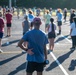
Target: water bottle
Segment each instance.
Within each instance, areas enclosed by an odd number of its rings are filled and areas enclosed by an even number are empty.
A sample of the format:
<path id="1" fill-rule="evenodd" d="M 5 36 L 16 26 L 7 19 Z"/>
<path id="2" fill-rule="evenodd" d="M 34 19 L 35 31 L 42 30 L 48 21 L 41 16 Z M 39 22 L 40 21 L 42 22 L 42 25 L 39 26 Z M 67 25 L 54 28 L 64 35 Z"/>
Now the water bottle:
<path id="1" fill-rule="evenodd" d="M 49 60 L 45 60 L 44 62 L 44 66 L 48 65 L 49 64 Z"/>

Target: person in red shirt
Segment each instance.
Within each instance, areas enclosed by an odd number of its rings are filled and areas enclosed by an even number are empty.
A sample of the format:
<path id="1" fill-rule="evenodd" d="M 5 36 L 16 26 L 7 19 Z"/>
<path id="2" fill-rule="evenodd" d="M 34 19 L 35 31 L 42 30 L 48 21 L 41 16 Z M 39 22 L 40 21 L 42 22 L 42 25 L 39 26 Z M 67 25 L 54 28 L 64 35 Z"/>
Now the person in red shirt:
<path id="1" fill-rule="evenodd" d="M 0 11 L 0 53 L 4 52 L 1 50 L 1 43 L 3 35 L 4 29 L 4 19 L 2 17 L 2 13 Z"/>
<path id="2" fill-rule="evenodd" d="M 12 18 L 12 13 L 11 15 L 10 10 L 8 10 L 5 16 L 6 18 L 7 30 L 7 37 L 11 36 L 11 30 Z"/>

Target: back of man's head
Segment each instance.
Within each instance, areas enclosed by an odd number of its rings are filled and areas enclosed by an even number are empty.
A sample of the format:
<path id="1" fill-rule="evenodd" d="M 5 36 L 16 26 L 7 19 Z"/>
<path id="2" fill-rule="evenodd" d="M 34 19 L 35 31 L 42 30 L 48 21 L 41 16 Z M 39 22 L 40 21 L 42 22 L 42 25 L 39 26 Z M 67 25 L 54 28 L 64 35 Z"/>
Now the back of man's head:
<path id="1" fill-rule="evenodd" d="M 33 21 L 33 24 L 36 25 L 41 25 L 41 19 L 37 17 L 35 17 Z"/>

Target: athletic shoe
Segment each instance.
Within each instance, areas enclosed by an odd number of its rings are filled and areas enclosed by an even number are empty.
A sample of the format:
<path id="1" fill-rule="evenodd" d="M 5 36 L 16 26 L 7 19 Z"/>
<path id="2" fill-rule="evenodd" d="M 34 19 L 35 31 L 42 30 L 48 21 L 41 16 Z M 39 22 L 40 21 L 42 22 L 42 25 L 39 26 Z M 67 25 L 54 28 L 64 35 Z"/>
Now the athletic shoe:
<path id="1" fill-rule="evenodd" d="M 71 47 L 70 50 L 75 50 L 75 47 Z"/>
<path id="2" fill-rule="evenodd" d="M 72 60 L 70 65 L 68 69 L 71 71 L 73 71 L 75 68 L 75 63 L 76 65 L 75 60 Z"/>
<path id="3" fill-rule="evenodd" d="M 0 48 L 0 53 L 4 53 L 3 52 Z"/>
<path id="4" fill-rule="evenodd" d="M 50 54 L 50 52 L 54 51 L 52 50 L 48 50 L 48 54 Z"/>
<path id="5" fill-rule="evenodd" d="M 57 35 L 60 35 L 62 33 L 57 33 Z"/>

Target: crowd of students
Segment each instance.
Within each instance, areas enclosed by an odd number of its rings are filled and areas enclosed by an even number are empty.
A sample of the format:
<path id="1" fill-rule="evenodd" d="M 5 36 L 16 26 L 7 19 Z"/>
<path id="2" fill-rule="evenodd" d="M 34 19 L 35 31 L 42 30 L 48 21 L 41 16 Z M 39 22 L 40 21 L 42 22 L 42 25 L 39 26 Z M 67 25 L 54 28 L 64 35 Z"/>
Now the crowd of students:
<path id="1" fill-rule="evenodd" d="M 32 75 L 32 74 L 35 70 L 37 71 L 37 75 L 42 75 L 44 64 L 44 63 L 47 59 L 47 53 L 48 53 L 52 52 L 54 49 L 54 41 L 56 36 L 58 35 L 59 35 L 61 34 L 61 30 L 63 29 L 61 29 L 63 18 L 64 15 L 64 22 L 66 22 L 67 14 L 67 8 L 65 8 L 63 14 L 62 13 L 60 8 L 58 8 L 56 13 L 57 21 L 57 25 L 55 24 L 54 23 L 54 18 L 52 16 L 52 8 L 49 9 L 51 10 L 47 10 L 45 11 L 43 16 L 44 20 L 43 20 L 45 24 L 45 34 L 41 29 L 40 31 L 40 27 L 42 23 L 42 21 L 41 23 L 42 19 L 40 13 L 40 8 L 38 8 L 36 12 L 37 12 L 36 15 L 34 15 L 32 10 L 30 9 L 28 9 L 28 13 L 26 13 L 26 9 L 24 12 L 23 10 L 24 21 L 22 23 L 23 32 L 23 36 L 21 40 L 18 42 L 18 46 L 22 49 L 27 52 L 28 55 L 27 56 L 28 63 L 26 71 L 27 73 L 27 75 Z M 0 11 L 0 53 L 4 51 L 2 50 L 1 49 L 1 40 L 3 36 L 5 23 L 4 20 L 6 21 L 7 31 L 7 35 L 5 36 L 10 37 L 11 35 L 11 30 L 12 18 L 13 16 L 10 10 L 9 9 L 4 13 L 2 14 Z M 70 15 L 70 19 L 69 17 L 70 23 L 70 35 L 72 39 L 72 46 L 71 50 L 75 50 L 76 46 L 76 19 L 75 10 L 73 9 Z M 49 48 L 48 52 L 47 52 L 46 45 L 49 44 Z M 58 25 L 58 29 L 59 33 L 58 31 L 57 35 L 56 35 L 56 31 L 55 33 L 56 29 Z M 18 20 L 20 16 L 19 17 L 19 12 L 18 15 Z M 48 38 L 46 37 L 48 36 Z M 47 36 L 46 35 L 47 33 Z"/>

